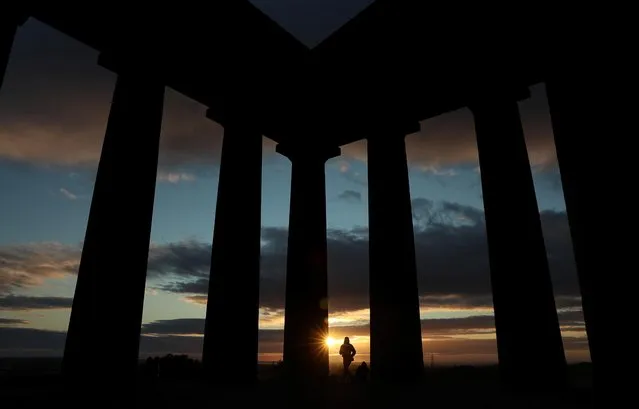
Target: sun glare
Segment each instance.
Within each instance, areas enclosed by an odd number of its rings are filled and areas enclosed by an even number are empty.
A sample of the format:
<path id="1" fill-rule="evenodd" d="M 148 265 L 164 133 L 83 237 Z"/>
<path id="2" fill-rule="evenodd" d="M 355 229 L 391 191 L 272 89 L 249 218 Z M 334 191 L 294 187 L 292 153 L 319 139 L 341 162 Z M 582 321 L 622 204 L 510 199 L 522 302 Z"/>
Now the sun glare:
<path id="1" fill-rule="evenodd" d="M 327 337 L 325 340 L 325 342 L 326 346 L 331 347 L 337 344 L 338 342 L 337 340 L 331 337 Z"/>

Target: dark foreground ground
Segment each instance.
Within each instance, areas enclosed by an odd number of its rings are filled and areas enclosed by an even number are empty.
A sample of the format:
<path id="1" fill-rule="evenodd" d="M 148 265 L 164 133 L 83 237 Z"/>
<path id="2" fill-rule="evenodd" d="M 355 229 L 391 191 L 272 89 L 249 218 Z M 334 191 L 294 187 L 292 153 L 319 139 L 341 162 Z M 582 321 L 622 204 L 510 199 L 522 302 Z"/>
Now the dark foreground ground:
<path id="1" fill-rule="evenodd" d="M 362 384 L 344 382 L 340 377 L 332 376 L 326 384 L 308 389 L 284 383 L 266 369 L 262 371 L 262 381 L 254 387 L 237 388 L 216 386 L 198 379 L 157 379 L 152 381 L 141 379 L 133 396 L 116 401 L 117 389 L 101 388 L 97 392 L 65 384 L 58 374 L 29 375 L 25 373 L 0 376 L 0 408 L 89 408 L 93 407 L 142 408 L 187 408 L 194 407 L 227 408 L 253 407 L 268 408 L 425 408 L 429 407 L 486 409 L 491 408 L 594 408 L 588 366 L 571 367 L 571 388 L 563 392 L 561 397 L 542 396 L 534 391 L 517 397 L 499 392 L 496 369 L 492 367 L 441 368 L 428 370 L 423 381 L 413 385 L 383 386 L 367 383 Z"/>

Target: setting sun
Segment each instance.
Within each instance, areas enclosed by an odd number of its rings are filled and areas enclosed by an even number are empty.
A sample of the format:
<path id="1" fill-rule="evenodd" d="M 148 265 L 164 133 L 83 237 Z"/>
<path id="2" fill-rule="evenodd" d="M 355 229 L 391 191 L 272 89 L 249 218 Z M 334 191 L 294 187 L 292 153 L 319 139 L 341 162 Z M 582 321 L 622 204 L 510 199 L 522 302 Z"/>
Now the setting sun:
<path id="1" fill-rule="evenodd" d="M 327 337 L 325 340 L 325 344 L 329 347 L 331 347 L 337 344 L 338 342 L 337 340 L 331 337 Z"/>

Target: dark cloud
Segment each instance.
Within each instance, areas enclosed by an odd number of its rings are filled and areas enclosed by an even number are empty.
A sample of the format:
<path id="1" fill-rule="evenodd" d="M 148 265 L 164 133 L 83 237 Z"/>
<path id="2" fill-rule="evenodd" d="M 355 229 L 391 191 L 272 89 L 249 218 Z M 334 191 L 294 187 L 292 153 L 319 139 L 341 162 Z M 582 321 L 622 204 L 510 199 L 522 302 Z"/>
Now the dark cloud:
<path id="1" fill-rule="evenodd" d="M 423 308 L 432 309 L 436 308 L 469 310 L 483 308 L 492 308 L 492 297 L 490 293 L 484 294 L 433 294 L 420 296 L 420 304 Z M 581 296 L 576 295 L 555 295 L 556 307 L 563 310 L 581 307 Z"/>
<path id="2" fill-rule="evenodd" d="M 204 319 L 194 318 L 180 318 L 182 319 L 163 320 L 151 322 L 152 323 L 143 324 L 141 330 L 143 334 L 168 334 L 172 335 L 191 334 L 203 334 L 204 328 Z"/>
<path id="3" fill-rule="evenodd" d="M 494 338 L 481 339 L 463 338 L 459 337 L 477 335 L 494 337 L 494 318 L 490 315 L 478 315 L 460 318 L 432 319 L 422 320 L 422 333 L 425 352 L 452 355 L 476 354 L 489 355 L 494 358 L 496 354 L 496 343 Z M 142 326 L 140 352 L 141 356 L 183 353 L 198 356 L 202 350 L 204 319 L 198 318 L 183 318 L 150 322 Z M 0 326 L 0 354 L 6 355 L 45 356 L 61 355 L 66 334 L 62 332 Z M 261 329 L 259 332 L 260 354 L 282 353 L 283 329 Z M 354 337 L 367 337 L 369 333 L 369 325 L 330 326 L 330 336 L 339 339 L 345 336 Z M 580 311 L 564 311 L 559 314 L 562 330 L 583 331 L 584 325 Z M 587 348 L 586 340 L 580 337 L 564 336 L 564 343 L 568 351 L 582 351 Z M 362 341 L 355 341 L 359 343 L 361 352 L 368 353 L 368 345 Z M 22 320 L 5 320 L 4 324 L 22 324 Z M 224 336 L 222 328 L 220 336 Z"/>
<path id="4" fill-rule="evenodd" d="M 204 331 L 204 324 L 205 320 L 202 318 L 183 318 L 179 319 L 160 320 L 142 325 L 142 335 L 151 335 L 155 337 L 162 336 L 183 336 L 190 335 L 192 336 L 203 335 Z M 279 329 L 261 329 L 259 332 L 259 340 L 261 343 L 278 342 L 283 342 L 283 330 Z M 220 331 L 223 333 L 223 329 Z"/>
<path id="5" fill-rule="evenodd" d="M 155 276 L 164 275 L 187 276 L 191 278 L 208 277 L 208 269 L 210 265 L 210 256 L 211 244 L 199 242 L 194 240 L 188 240 L 186 241 L 151 247 L 148 263 L 148 273 L 151 278 Z"/>
<path id="6" fill-rule="evenodd" d="M 0 327 L 0 353 L 4 356 L 34 356 L 38 357 L 45 356 L 61 356 L 63 351 L 66 333 L 62 332 L 28 328 Z"/>
<path id="7" fill-rule="evenodd" d="M 7 295 L 9 296 L 0 297 L 0 310 L 23 310 L 46 309 L 59 309 L 70 308 L 72 304 L 72 298 L 64 297 L 39 297 L 27 296 Z"/>
<path id="8" fill-rule="evenodd" d="M 28 321 L 20 319 L 2 318 L 0 316 L 0 326 L 7 325 L 25 325 L 29 323 Z"/>
<path id="9" fill-rule="evenodd" d="M 422 335 L 424 339 L 424 350 L 426 354 L 434 353 L 451 357 L 462 355 L 475 355 L 475 360 L 495 361 L 496 353 L 496 343 L 494 337 L 494 318 L 490 315 L 477 315 L 459 318 L 433 319 L 422 320 Z M 204 318 L 182 318 L 161 320 L 143 324 L 140 346 L 140 356 L 163 355 L 168 353 L 193 355 L 197 357 L 201 354 L 203 340 Z M 64 332 L 0 326 L 0 356 L 61 356 L 66 335 Z M 368 354 L 368 342 L 356 339 L 369 336 L 369 325 L 337 326 L 330 326 L 330 336 L 339 339 L 345 336 L 353 337 L 361 353 Z M 282 353 L 283 329 L 259 329 L 259 354 L 278 354 Z M 568 353 L 576 360 L 586 359 L 587 341 L 583 338 L 570 335 L 564 335 L 564 345 Z M 584 327 L 583 318 L 580 311 L 569 310 L 558 313 L 563 330 L 583 332 Z M 0 323 L 10 325 L 27 323 L 21 320 L 3 319 Z M 482 339 L 462 338 L 473 335 L 481 335 Z M 222 328 L 219 336 L 225 336 Z"/>
<path id="10" fill-rule="evenodd" d="M 420 294 L 424 307 L 481 308 L 491 306 L 489 268 L 483 210 L 450 202 L 437 202 L 417 197 L 413 202 L 413 213 Z M 368 307 L 368 232 L 366 228 L 355 228 L 350 230 L 329 229 L 327 237 L 330 308 L 333 312 L 363 309 Z M 149 258 L 149 284 L 156 289 L 182 294 L 195 302 L 203 303 L 207 294 L 210 263 L 210 244 L 191 240 L 162 245 L 152 245 Z M 40 284 L 44 279 L 76 274 L 81 247 L 52 244 L 36 245 L 0 247 L 0 294 L 7 296 L 16 290 Z M 579 293 L 567 220 L 564 212 L 544 211 L 541 215 L 554 287 L 559 307 L 568 308 L 579 305 Z M 262 229 L 261 286 L 261 306 L 276 310 L 284 307 L 284 297 L 288 233 L 286 228 L 266 227 Z M 68 305 L 68 299 L 55 300 L 63 304 L 46 304 L 54 299 L 35 299 L 8 297 L 3 299 L 4 305 L 39 305 L 40 309 L 47 305 Z"/>
<path id="11" fill-rule="evenodd" d="M 63 355 L 66 332 L 44 330 L 28 328 L 17 328 L 0 326 L 0 357 L 10 356 L 15 357 L 56 357 Z M 203 344 L 203 337 L 199 336 L 177 335 L 155 335 L 151 336 L 142 335 L 140 339 L 140 357 L 153 356 L 159 356 L 169 354 L 186 354 L 199 357 L 201 353 Z M 282 331 L 260 330 L 260 353 L 282 353 Z"/>
<path id="12" fill-rule="evenodd" d="M 406 137 L 406 147 L 407 157 L 410 165 L 429 173 L 441 176 L 455 176 L 460 166 L 478 165 L 478 157 L 473 115 L 468 109 L 460 109 L 421 122 L 421 131 Z M 519 103 L 524 131 L 531 164 L 536 171 L 555 170 L 556 155 L 550 118 L 547 103 L 544 84 L 531 87 L 531 98 Z M 366 143 L 354 143 L 342 147 L 342 155 L 366 161 Z"/>
<path id="13" fill-rule="evenodd" d="M 491 307 L 491 298 L 488 259 L 483 210 L 450 202 L 435 202 L 422 198 L 415 198 L 413 202 L 413 212 L 420 293 L 423 305 L 431 307 L 442 306 L 468 308 Z M 368 233 L 366 229 L 360 228 L 351 230 L 328 230 L 328 239 L 330 307 L 332 311 L 354 310 L 368 307 Z M 579 293 L 567 220 L 564 212 L 544 211 L 541 215 L 555 291 L 559 306 L 563 308 L 579 305 Z M 169 283 L 160 284 L 159 288 L 168 291 L 203 296 L 207 295 L 210 246 L 191 242 L 185 242 L 172 247 L 170 252 L 154 259 L 154 272 L 172 272 L 175 279 Z M 265 244 L 262 255 L 262 305 L 273 308 L 282 308 L 285 278 L 287 230 L 283 228 L 264 228 L 262 237 Z"/>
<path id="14" fill-rule="evenodd" d="M 485 316 L 423 321 L 424 334 L 430 339 L 449 340 L 455 345 L 461 345 L 455 337 L 471 334 L 486 334 L 492 331 L 490 279 L 483 211 L 479 209 L 450 202 L 437 202 L 417 197 L 412 203 L 421 305 L 430 310 L 444 308 L 466 310 L 472 315 L 482 310 Z M 329 230 L 327 236 L 330 309 L 334 315 L 368 308 L 368 232 L 366 228 L 355 228 L 350 230 Z M 153 245 L 149 259 L 149 284 L 155 288 L 179 294 L 193 302 L 204 303 L 207 295 L 210 260 L 210 244 L 191 240 L 165 245 Z M 583 320 L 567 220 L 564 212 L 544 211 L 541 215 L 555 292 L 563 329 L 583 333 Z M 75 274 L 80 247 L 45 244 L 40 247 L 33 245 L 0 248 L 0 283 L 4 289 L 21 288 L 37 285 L 45 278 Z M 285 274 L 288 233 L 285 228 L 265 227 L 262 231 L 263 242 L 261 264 L 262 272 L 261 305 L 273 320 L 281 318 L 284 305 Z M 153 322 L 143 325 L 143 346 L 153 353 L 163 351 L 176 352 L 199 351 L 200 339 L 187 339 L 189 334 L 202 333 L 202 319 L 179 319 Z M 69 298 L 29 297 L 5 294 L 0 300 L 0 307 L 6 309 L 61 308 L 70 306 Z M 278 353 L 281 349 L 281 331 L 273 330 L 260 335 L 263 351 Z M 336 336 L 367 334 L 368 328 L 362 325 L 354 327 L 333 327 L 330 332 Z M 474 352 L 484 348 L 483 340 L 472 340 Z M 440 352 L 451 350 L 448 344 L 437 344 Z M 580 341 L 576 339 L 570 344 L 576 348 Z"/>
<path id="15" fill-rule="evenodd" d="M 96 167 L 98 160 L 108 115 L 115 78 L 114 74 L 98 66 L 96 52 L 31 18 L 18 32 L 0 99 L 0 157 L 37 164 Z M 219 158 L 223 129 L 205 116 L 205 107 L 169 89 L 166 99 L 162 133 L 160 167 L 174 169 L 200 164 L 216 164 Z M 407 155 L 411 165 L 435 174 L 449 174 L 452 166 L 478 163 L 473 121 L 469 111 L 464 109 L 423 121 L 421 132 L 407 137 Z M 543 85 L 532 88 L 532 99 L 520 103 L 531 160 L 534 166 L 544 168 L 555 164 L 554 146 Z M 346 3 L 335 1 L 329 6 L 318 0 L 309 5 L 284 7 L 279 6 L 282 13 L 298 20 L 301 8 L 314 17 L 313 21 L 328 21 L 354 14 L 358 1 Z M 345 157 L 366 160 L 366 143 L 354 143 L 343 147 L 342 152 Z M 366 177 L 348 174 L 344 177 L 351 177 L 358 183 L 362 184 Z M 275 154 L 269 141 L 264 149 L 267 155 Z M 265 0 L 261 5 L 268 7 L 270 2 Z M 324 19 L 316 18 L 321 13 Z"/>
<path id="16" fill-rule="evenodd" d="M 344 191 L 338 195 L 338 199 L 339 199 L 352 202 L 353 201 L 357 202 L 361 202 L 362 196 L 360 192 L 352 190 L 346 190 Z"/>
<path id="17" fill-rule="evenodd" d="M 93 167 L 97 165 L 110 107 L 111 97 L 115 83 L 115 75 L 97 65 L 97 53 L 91 49 L 31 18 L 18 32 L 0 99 L 0 157 L 46 165 L 75 165 Z M 207 108 L 169 89 L 166 96 L 162 132 L 160 164 L 164 167 L 177 167 L 199 163 L 212 164 L 218 160 L 222 137 L 222 128 L 204 116 Z"/>
<path id="18" fill-rule="evenodd" d="M 45 279 L 62 277 L 76 274 L 79 264 L 81 250 L 80 246 L 68 246 L 57 243 L 40 243 L 32 244 L 0 246 L 0 295 L 11 291 L 40 285 Z"/>

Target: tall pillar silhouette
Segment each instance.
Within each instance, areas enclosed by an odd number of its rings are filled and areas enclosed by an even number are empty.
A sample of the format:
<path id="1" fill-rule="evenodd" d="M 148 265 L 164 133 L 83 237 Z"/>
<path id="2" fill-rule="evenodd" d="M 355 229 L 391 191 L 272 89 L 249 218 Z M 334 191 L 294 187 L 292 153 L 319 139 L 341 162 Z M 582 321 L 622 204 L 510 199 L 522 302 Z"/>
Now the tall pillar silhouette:
<path id="1" fill-rule="evenodd" d="M 236 120 L 224 124 L 224 131 L 211 261 L 211 267 L 202 358 L 207 375 L 213 379 L 238 383 L 257 381 L 258 328 L 259 322 L 259 293 L 261 230 L 262 137 L 258 128 L 247 122 Z M 239 353 L 227 353 L 230 341 Z"/>
<path id="2" fill-rule="evenodd" d="M 550 388 L 563 385 L 566 363 L 540 218 L 529 160 L 516 98 L 498 96 L 491 100 L 480 101 L 470 107 L 474 116 L 480 167 L 492 290 L 500 372 L 505 384 L 517 388 L 527 385 L 543 385 Z"/>
<path id="3" fill-rule="evenodd" d="M 368 138 L 369 239 L 370 299 L 370 322 L 371 376 L 377 380 L 388 381 L 396 380 L 403 381 L 417 379 L 423 372 L 424 367 L 416 267 L 413 224 L 405 140 L 407 134 L 419 131 L 419 124 L 415 123 L 413 129 L 390 128 L 386 133 L 383 129 Z M 401 359 L 398 359 L 397 351 L 401 351 Z"/>
<path id="4" fill-rule="evenodd" d="M 2 88 L 3 82 L 10 56 L 17 28 L 25 22 L 28 16 L 11 10 L 3 10 L 2 15 L 0 15 L 0 91 Z"/>
<path id="5" fill-rule="evenodd" d="M 614 274 L 623 274 L 632 261 L 625 258 L 635 258 L 632 250 L 623 248 L 626 235 L 619 230 L 632 230 L 627 221 L 622 224 L 612 223 L 608 217 L 601 216 L 601 203 L 593 198 L 593 194 L 599 197 L 615 197 L 619 203 L 626 202 L 620 198 L 628 188 L 623 178 L 631 173 L 620 172 L 619 180 L 615 182 L 593 162 L 602 163 L 605 168 L 617 167 L 616 161 L 622 162 L 617 151 L 622 147 L 614 139 L 616 135 L 625 138 L 625 133 L 618 134 L 612 127 L 617 115 L 607 115 L 596 107 L 608 104 L 608 100 L 594 93 L 595 84 L 574 77 L 569 72 L 564 75 L 551 77 L 546 83 L 546 89 L 558 162 L 581 294 L 582 307 L 594 373 L 595 383 L 599 386 L 606 383 L 617 390 L 621 384 L 616 376 L 623 373 L 622 364 L 625 360 L 625 352 L 611 346 L 614 335 L 624 320 L 622 302 L 628 298 L 619 293 L 619 284 L 623 279 Z M 618 299 L 611 300 L 616 295 Z"/>
<path id="6" fill-rule="evenodd" d="M 283 359 L 286 373 L 289 379 L 297 380 L 322 378 L 328 375 L 328 350 L 325 346 L 325 338 L 328 332 L 326 205 L 325 182 L 325 161 L 340 154 L 340 148 L 302 147 L 279 144 L 276 151 L 290 159 L 292 165 L 291 190 L 286 277 L 284 347 Z"/>
<path id="7" fill-rule="evenodd" d="M 64 353 L 63 368 L 65 375 L 79 379 L 106 379 L 121 382 L 136 376 L 148 256 L 154 200 L 165 86 L 137 71 L 121 73 L 117 78 L 96 178 L 81 258 Z"/>

